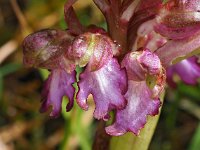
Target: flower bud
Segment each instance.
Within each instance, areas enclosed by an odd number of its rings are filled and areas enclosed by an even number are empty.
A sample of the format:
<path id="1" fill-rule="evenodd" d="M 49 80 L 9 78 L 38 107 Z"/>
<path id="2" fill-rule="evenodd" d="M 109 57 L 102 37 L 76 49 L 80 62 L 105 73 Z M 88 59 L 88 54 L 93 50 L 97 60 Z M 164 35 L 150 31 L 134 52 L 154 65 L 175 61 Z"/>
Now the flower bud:
<path id="1" fill-rule="evenodd" d="M 67 31 L 45 29 L 47 30 L 42 30 L 38 32 L 32 34 L 26 37 L 23 42 L 24 64 L 28 66 L 31 66 L 44 68 L 49 69 L 53 69 L 61 67 L 61 65 L 65 65 L 66 67 L 66 61 L 68 66 L 69 66 L 69 62 L 66 58 L 66 53 L 69 48 L 70 48 L 71 42 L 73 38 Z"/>
<path id="2" fill-rule="evenodd" d="M 112 58 L 113 54 L 112 52 L 115 47 L 114 43 L 110 38 L 105 35 L 104 35 L 97 33 L 93 33 L 87 32 L 89 33 L 85 33 L 75 38 L 75 39 L 73 42 L 72 49 L 69 50 L 69 55 L 68 53 L 69 58 L 74 59 L 77 65 L 78 65 L 81 67 L 83 67 L 87 65 L 88 63 L 88 68 L 92 71 L 98 70 L 99 69 L 104 65 Z"/>

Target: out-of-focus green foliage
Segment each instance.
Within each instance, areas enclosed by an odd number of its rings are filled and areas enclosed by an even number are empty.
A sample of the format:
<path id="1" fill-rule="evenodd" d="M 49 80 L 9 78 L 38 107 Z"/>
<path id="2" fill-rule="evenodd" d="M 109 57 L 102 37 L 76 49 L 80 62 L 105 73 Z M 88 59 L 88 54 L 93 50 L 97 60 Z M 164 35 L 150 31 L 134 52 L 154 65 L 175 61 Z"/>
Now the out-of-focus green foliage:
<path id="1" fill-rule="evenodd" d="M 198 150 L 200 147 L 200 124 L 199 124 L 195 132 L 191 142 L 191 145 L 189 146 L 189 150 Z"/>
<path id="2" fill-rule="evenodd" d="M 17 64 L 9 63 L 11 64 L 7 64 L 1 67 L 0 68 L 0 100 L 1 102 L 3 91 L 3 81 L 4 77 L 5 77 L 10 74 L 14 72 L 15 72 L 21 68 L 21 64 Z"/>

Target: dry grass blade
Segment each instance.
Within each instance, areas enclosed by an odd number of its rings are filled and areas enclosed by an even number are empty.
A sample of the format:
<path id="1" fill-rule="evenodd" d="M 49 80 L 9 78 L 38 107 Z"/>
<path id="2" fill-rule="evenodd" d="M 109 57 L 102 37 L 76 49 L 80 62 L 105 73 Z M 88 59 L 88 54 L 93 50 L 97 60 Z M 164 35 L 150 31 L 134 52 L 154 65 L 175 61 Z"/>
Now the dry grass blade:
<path id="1" fill-rule="evenodd" d="M 25 17 L 22 12 L 16 0 L 10 0 L 10 2 L 15 13 L 22 29 L 24 29 L 22 31 L 24 32 L 21 32 L 25 35 L 27 34 L 25 33 L 30 33 L 31 30 L 30 27 L 29 27 Z"/>
<path id="2" fill-rule="evenodd" d="M 9 41 L 1 47 L 0 48 L 0 64 L 11 54 L 16 50 L 18 46 L 18 42 L 15 41 L 15 40 L 11 40 Z"/>

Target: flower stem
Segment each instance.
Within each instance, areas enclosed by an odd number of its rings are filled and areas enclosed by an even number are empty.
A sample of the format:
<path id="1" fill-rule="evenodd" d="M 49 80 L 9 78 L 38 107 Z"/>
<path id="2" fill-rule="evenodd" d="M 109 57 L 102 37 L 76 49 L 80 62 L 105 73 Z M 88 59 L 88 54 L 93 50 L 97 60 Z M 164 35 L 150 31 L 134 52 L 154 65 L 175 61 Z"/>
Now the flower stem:
<path id="1" fill-rule="evenodd" d="M 106 135 L 105 128 L 106 123 L 104 121 L 100 121 L 98 124 L 96 133 L 95 138 L 92 149 L 95 150 L 109 150 L 109 145 L 111 137 L 111 135 L 110 137 L 107 133 Z"/>

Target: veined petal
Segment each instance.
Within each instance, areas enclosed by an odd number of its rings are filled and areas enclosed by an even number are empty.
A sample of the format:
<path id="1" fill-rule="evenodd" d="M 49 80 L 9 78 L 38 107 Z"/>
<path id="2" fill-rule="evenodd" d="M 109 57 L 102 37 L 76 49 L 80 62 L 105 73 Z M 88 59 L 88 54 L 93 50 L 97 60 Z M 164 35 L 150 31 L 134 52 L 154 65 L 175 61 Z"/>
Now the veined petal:
<path id="1" fill-rule="evenodd" d="M 174 65 L 169 67 L 167 70 L 167 80 L 170 85 L 174 87 L 175 86 L 175 82 L 173 80 L 173 76 L 174 74 L 178 74 L 183 81 L 187 84 L 192 84 L 192 85 L 197 83 L 197 81 L 200 77 L 200 64 L 198 62 L 198 58 L 194 56 L 192 57 L 191 57 L 185 60 L 183 60 L 180 62 Z"/>
<path id="2" fill-rule="evenodd" d="M 199 31 L 192 36 L 186 39 L 178 40 L 172 40 L 167 42 L 164 46 L 160 48 L 155 52 L 159 57 L 164 67 L 167 67 L 171 65 L 176 61 L 176 62 L 182 60 L 179 58 L 189 57 L 191 53 L 199 53 L 200 43 L 200 31 Z"/>
<path id="3" fill-rule="evenodd" d="M 155 31 L 166 37 L 170 39 L 182 39 L 192 36 L 192 35 L 200 30 L 200 26 L 198 25 L 193 25 L 183 28 L 185 27 L 175 28 L 169 27 L 163 24 L 157 24 L 155 27 Z M 199 14 L 200 16 L 200 13 Z"/>
<path id="4" fill-rule="evenodd" d="M 138 82 L 130 80 L 129 79 L 128 86 L 128 90 L 125 96 L 125 97 L 128 101 L 126 108 L 122 110 L 118 110 L 116 116 L 116 120 L 112 126 L 106 127 L 106 132 L 111 135 L 115 136 L 119 136 L 124 134 L 129 131 L 133 132 L 134 134 L 138 135 L 141 128 L 143 128 L 146 123 L 147 119 L 147 115 L 149 115 L 153 116 L 157 114 L 158 114 L 161 103 L 160 103 L 159 99 L 155 99 L 151 98 L 152 94 L 151 90 L 146 85 L 145 81 Z"/>
<path id="5" fill-rule="evenodd" d="M 78 84 L 79 88 L 79 90 L 77 96 L 77 102 L 82 109 L 87 110 L 88 108 L 87 102 L 87 98 L 89 94 L 92 94 L 95 102 L 96 106 L 94 113 L 94 117 L 98 119 L 102 119 L 107 120 L 109 111 L 113 109 L 122 109 L 124 108 L 126 104 L 126 99 L 125 101 L 124 95 L 127 89 L 127 80 L 125 70 L 121 70 L 119 65 L 116 59 L 113 58 L 106 64 L 103 67 L 98 70 L 91 72 L 87 69 L 87 66 L 85 71 L 80 75 L 80 80 Z"/>
<path id="6" fill-rule="evenodd" d="M 200 3 L 195 0 L 170 0 L 170 1 L 166 3 L 160 11 L 156 18 L 157 22 L 157 24 L 155 27 L 156 32 L 157 32 L 170 39 L 183 39 L 193 35 L 195 33 L 200 30 L 200 11 L 199 13 Z"/>
<path id="7" fill-rule="evenodd" d="M 72 84 L 76 82 L 75 71 L 70 74 L 66 73 L 64 70 L 56 69 L 57 70 L 52 70 L 48 78 L 45 82 L 44 87 L 42 93 L 42 105 L 40 109 L 41 112 L 43 112 L 47 111 L 50 106 L 52 106 L 52 110 L 50 114 L 51 117 L 57 117 L 59 114 L 61 110 L 62 100 L 63 96 L 67 96 L 69 100 L 69 102 L 66 107 L 66 111 L 70 111 L 73 106 L 74 100 L 74 96 L 75 90 L 72 85 Z"/>
<path id="8" fill-rule="evenodd" d="M 182 6 L 186 8 L 184 9 L 187 9 L 188 11 L 192 11 L 190 10 L 195 11 L 200 11 L 200 5 L 199 0 L 180 0 L 180 3 L 185 4 Z"/>

